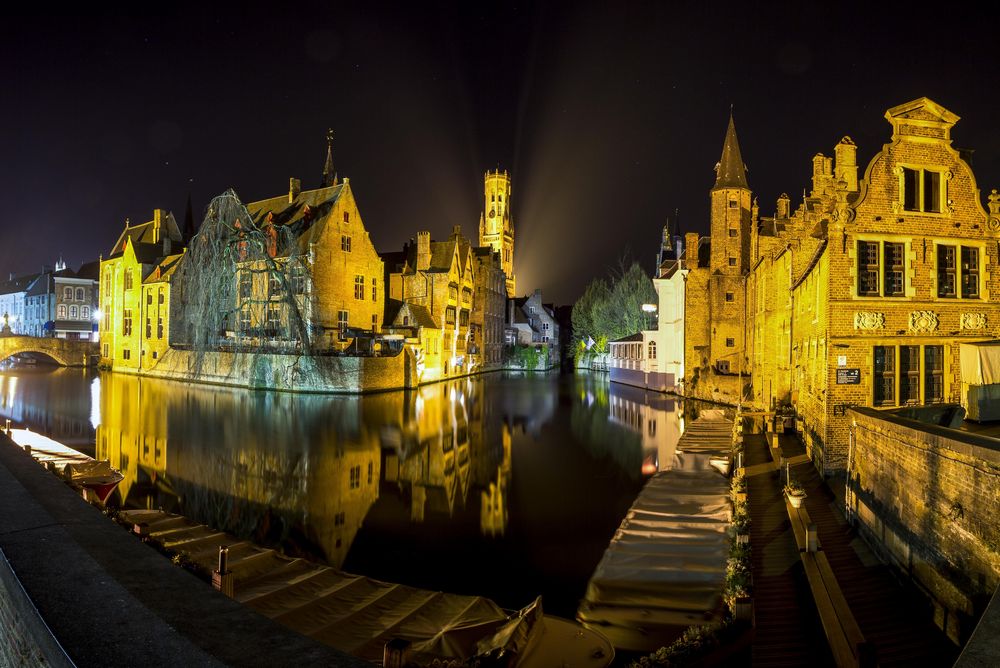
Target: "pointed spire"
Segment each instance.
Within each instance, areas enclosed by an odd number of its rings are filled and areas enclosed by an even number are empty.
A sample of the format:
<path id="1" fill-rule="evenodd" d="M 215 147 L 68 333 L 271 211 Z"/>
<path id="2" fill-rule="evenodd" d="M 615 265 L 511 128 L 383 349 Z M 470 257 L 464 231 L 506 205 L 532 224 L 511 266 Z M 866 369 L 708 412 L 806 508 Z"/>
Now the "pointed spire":
<path id="1" fill-rule="evenodd" d="M 337 184 L 337 174 L 334 168 L 333 157 L 332 153 L 333 133 L 332 129 L 328 129 L 327 134 L 327 154 L 323 174 L 322 183 L 321 187 L 329 187 Z"/>
<path id="2" fill-rule="evenodd" d="M 737 139 L 733 117 L 731 109 L 728 127 L 720 161 L 716 167 L 717 177 L 714 189 L 725 188 L 748 188 L 746 176 L 746 168 L 741 156 L 739 144 Z"/>

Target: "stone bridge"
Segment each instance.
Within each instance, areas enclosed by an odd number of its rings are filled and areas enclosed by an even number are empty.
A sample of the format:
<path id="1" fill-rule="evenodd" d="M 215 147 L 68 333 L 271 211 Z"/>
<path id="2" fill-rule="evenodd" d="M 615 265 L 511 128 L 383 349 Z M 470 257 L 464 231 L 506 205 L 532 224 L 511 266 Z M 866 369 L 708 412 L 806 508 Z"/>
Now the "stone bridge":
<path id="1" fill-rule="evenodd" d="M 61 366 L 87 366 L 99 353 L 99 346 L 97 342 L 56 338 L 22 336 L 15 335 L 11 336 L 0 336 L 0 360 L 4 360 L 12 356 L 24 353 L 46 356 Z"/>

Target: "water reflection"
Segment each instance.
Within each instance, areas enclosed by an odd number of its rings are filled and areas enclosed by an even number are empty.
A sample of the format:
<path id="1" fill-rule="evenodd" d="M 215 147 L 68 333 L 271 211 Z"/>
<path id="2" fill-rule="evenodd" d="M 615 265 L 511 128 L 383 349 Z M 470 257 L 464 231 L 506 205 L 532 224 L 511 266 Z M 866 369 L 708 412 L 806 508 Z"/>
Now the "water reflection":
<path id="1" fill-rule="evenodd" d="M 195 385 L 116 374 L 89 375 L 79 370 L 62 369 L 46 373 L 15 371 L 0 375 L 0 409 L 19 423 L 30 417 L 36 428 L 62 441 L 59 425 L 74 424 L 85 441 L 96 424 L 96 457 L 108 460 L 125 475 L 116 500 L 125 507 L 164 508 L 254 541 L 377 578 L 436 589 L 490 596 L 506 607 L 520 607 L 542 592 L 548 611 L 570 616 L 609 540 L 650 471 L 671 461 L 682 425 L 679 401 L 591 377 L 492 375 L 429 385 L 414 391 L 355 396 L 301 395 Z"/>
<path id="2" fill-rule="evenodd" d="M 15 368 L 0 374 L 0 418 L 44 434 L 64 444 L 89 454 L 94 452 L 94 428 L 90 420 L 92 402 L 89 384 L 97 379 L 97 375 L 78 369 L 72 369 L 40 364 Z"/>

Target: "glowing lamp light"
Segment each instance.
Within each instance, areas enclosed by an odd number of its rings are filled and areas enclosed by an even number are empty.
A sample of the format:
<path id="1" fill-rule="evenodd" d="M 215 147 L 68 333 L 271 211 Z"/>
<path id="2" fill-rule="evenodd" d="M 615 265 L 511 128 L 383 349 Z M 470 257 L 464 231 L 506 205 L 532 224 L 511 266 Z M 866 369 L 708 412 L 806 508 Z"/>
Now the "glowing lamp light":
<path id="1" fill-rule="evenodd" d="M 97 309 L 94 309 L 93 313 L 92 311 L 92 319 L 98 323 L 101 319 L 103 314 L 100 308 Z"/>
<path id="2" fill-rule="evenodd" d="M 653 313 L 657 311 L 657 305 L 653 304 L 643 304 L 641 307 L 644 312 L 649 313 Z"/>

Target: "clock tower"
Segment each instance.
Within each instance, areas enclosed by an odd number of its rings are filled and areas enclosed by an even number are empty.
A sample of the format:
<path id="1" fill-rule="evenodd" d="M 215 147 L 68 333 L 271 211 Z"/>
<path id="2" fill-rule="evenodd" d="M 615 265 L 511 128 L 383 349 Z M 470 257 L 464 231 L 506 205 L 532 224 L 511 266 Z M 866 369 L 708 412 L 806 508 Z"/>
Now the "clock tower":
<path id="1" fill-rule="evenodd" d="M 505 169 L 501 174 L 499 169 L 495 172 L 486 172 L 484 179 L 484 206 L 479 225 L 479 246 L 489 246 L 500 254 L 501 266 L 506 276 L 506 290 L 508 298 L 515 297 L 515 279 L 513 271 L 513 255 L 514 233 L 510 204 L 511 188 L 511 178 Z"/>

